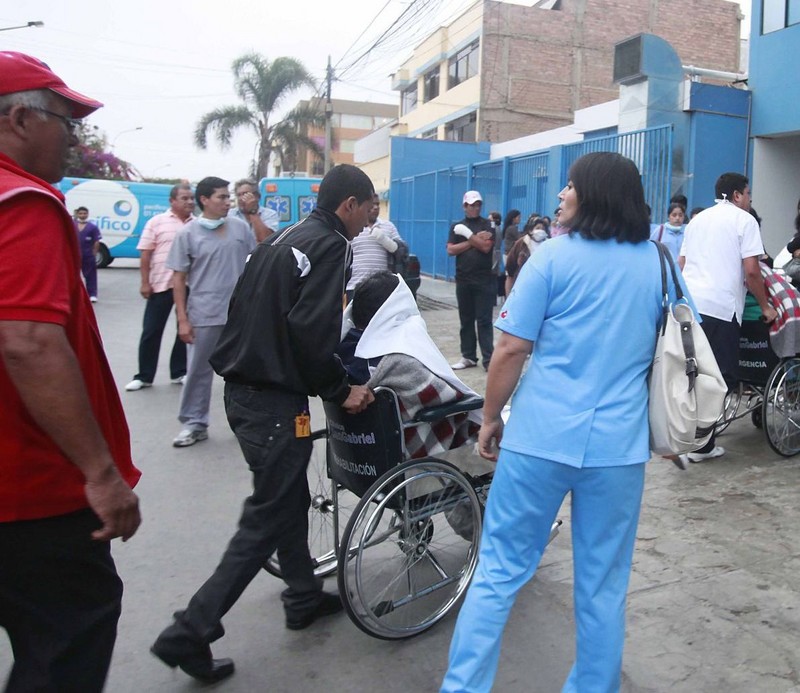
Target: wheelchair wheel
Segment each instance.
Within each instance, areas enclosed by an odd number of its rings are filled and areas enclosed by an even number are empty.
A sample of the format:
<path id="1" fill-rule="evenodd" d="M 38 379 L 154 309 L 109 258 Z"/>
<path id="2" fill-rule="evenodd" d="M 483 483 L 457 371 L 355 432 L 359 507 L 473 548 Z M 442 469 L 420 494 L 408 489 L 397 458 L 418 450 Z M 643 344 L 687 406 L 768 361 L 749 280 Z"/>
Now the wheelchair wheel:
<path id="1" fill-rule="evenodd" d="M 461 472 L 449 463 L 429 458 L 404 463 L 390 470 L 380 477 L 360 500 L 344 531 L 340 550 L 338 580 L 340 594 L 351 620 L 365 633 L 387 640 L 411 637 L 425 631 L 442 618 L 464 593 L 476 568 L 482 519 L 481 506 L 473 488 Z"/>
<path id="2" fill-rule="evenodd" d="M 740 381 L 735 389 L 728 392 L 725 397 L 722 411 L 715 425 L 714 435 L 719 435 L 725 430 L 736 417 L 742 399 L 743 385 Z"/>
<path id="3" fill-rule="evenodd" d="M 338 539 L 357 502 L 357 497 L 328 478 L 327 471 L 327 431 L 323 429 L 312 433 L 313 449 L 308 468 L 307 475 L 311 501 L 308 513 L 309 534 L 308 538 L 311 555 L 314 565 L 314 572 L 317 577 L 325 577 L 335 572 L 337 567 Z M 278 556 L 276 551 L 264 564 L 264 570 L 277 577 L 282 577 Z"/>
<path id="4" fill-rule="evenodd" d="M 788 457 L 800 453 L 800 358 L 794 357 L 780 361 L 770 376 L 762 405 L 762 416 L 763 426 L 768 443 L 779 454 Z"/>

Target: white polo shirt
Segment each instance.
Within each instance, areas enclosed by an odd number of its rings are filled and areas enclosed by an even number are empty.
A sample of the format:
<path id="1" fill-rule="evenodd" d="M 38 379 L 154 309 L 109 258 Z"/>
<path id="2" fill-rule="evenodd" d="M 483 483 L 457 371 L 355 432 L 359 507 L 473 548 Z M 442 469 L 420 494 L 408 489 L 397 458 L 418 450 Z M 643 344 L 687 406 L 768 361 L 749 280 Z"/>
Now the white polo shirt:
<path id="1" fill-rule="evenodd" d="M 715 206 L 707 209 L 695 216 L 686 227 L 684 238 L 680 253 L 686 259 L 683 276 L 699 313 L 730 322 L 735 317 L 741 325 L 746 291 L 743 259 L 750 257 L 758 257 L 764 253 L 759 227 L 752 215 L 726 200 L 717 200 Z"/>

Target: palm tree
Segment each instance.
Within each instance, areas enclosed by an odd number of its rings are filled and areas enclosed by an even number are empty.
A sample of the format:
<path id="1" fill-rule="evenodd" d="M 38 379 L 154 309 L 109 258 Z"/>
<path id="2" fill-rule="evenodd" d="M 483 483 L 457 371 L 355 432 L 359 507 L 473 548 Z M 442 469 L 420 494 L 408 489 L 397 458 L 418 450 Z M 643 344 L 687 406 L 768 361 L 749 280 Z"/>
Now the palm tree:
<path id="1" fill-rule="evenodd" d="M 315 140 L 309 137 L 307 133 L 309 127 L 323 128 L 325 124 L 325 114 L 317 108 L 316 104 L 312 102 L 302 102 L 285 116 L 283 120 L 275 124 L 273 131 L 273 148 L 279 152 L 282 164 L 282 169 L 286 171 L 296 171 L 300 152 L 305 148 L 316 154 L 320 157 L 324 157 L 324 150 Z"/>
<path id="2" fill-rule="evenodd" d="M 207 148 L 209 128 L 214 131 L 219 145 L 224 149 L 230 146 L 233 132 L 243 126 L 252 128 L 259 138 L 258 156 L 255 167 L 256 178 L 266 177 L 271 155 L 275 148 L 288 153 L 287 144 L 290 140 L 318 151 L 319 147 L 297 128 L 304 123 L 318 123 L 323 116 L 316 111 L 312 114 L 305 108 L 296 108 L 282 121 L 270 125 L 270 116 L 289 94 L 303 87 L 317 88 L 314 79 L 300 61 L 290 57 L 279 57 L 271 61 L 257 53 L 249 53 L 236 59 L 232 65 L 236 92 L 244 103 L 238 106 L 227 106 L 218 108 L 203 116 L 197 125 L 195 132 L 195 144 L 202 149 Z M 294 127 L 295 136 L 289 134 L 290 125 Z"/>

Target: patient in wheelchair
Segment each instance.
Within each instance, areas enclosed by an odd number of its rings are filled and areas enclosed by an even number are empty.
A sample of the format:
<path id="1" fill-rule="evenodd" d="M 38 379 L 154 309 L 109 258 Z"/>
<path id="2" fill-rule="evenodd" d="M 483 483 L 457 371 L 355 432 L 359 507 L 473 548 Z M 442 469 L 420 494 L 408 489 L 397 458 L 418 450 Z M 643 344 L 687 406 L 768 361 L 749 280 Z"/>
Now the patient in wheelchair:
<path id="1" fill-rule="evenodd" d="M 353 384 L 365 384 L 371 388 L 382 386 L 393 390 L 398 398 L 401 417 L 404 423 L 410 422 L 420 410 L 457 401 L 477 394 L 457 377 L 429 335 L 412 294 L 400 276 L 384 271 L 370 276 L 358 285 L 344 314 L 342 337 L 337 353 Z M 415 459 L 443 452 L 476 441 L 482 417 L 479 412 L 464 412 L 432 424 L 423 423 L 404 429 L 405 445 L 409 458 Z"/>

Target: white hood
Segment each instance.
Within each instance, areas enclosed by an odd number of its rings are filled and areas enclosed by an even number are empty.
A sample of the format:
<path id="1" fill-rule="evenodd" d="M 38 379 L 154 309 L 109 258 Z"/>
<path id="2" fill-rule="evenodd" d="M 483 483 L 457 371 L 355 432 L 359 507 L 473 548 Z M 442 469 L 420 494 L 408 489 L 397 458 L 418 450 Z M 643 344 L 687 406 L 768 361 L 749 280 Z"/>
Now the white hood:
<path id="1" fill-rule="evenodd" d="M 400 275 L 398 275 L 399 283 L 393 292 L 376 313 L 363 333 L 355 352 L 356 357 L 367 359 L 383 356 L 392 353 L 404 354 L 417 359 L 427 368 L 460 392 L 469 395 L 478 395 L 458 378 L 428 333 L 425 321 L 421 316 L 411 292 Z M 350 318 L 352 301 L 344 312 L 342 338 L 354 326 Z"/>

